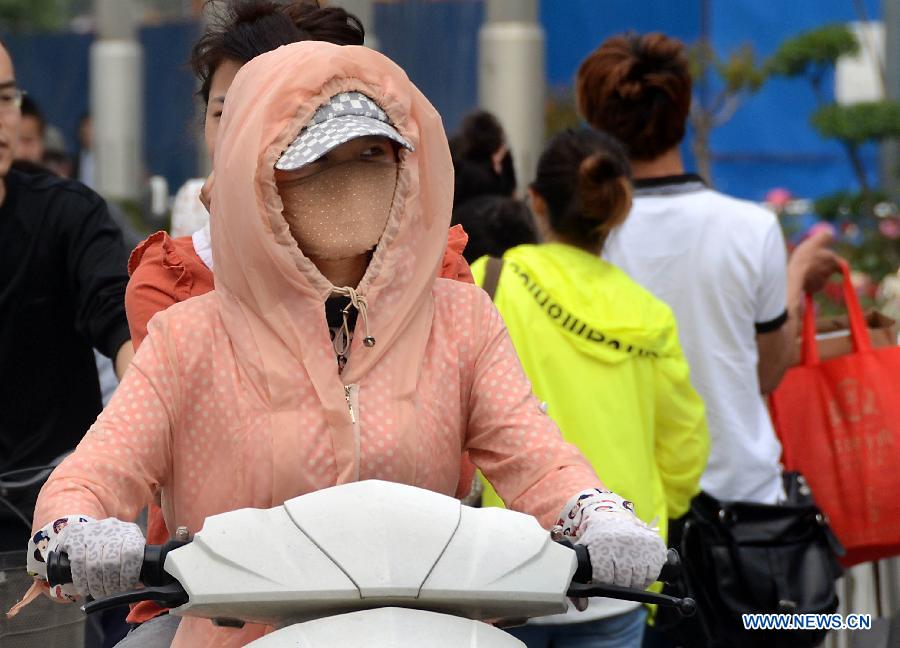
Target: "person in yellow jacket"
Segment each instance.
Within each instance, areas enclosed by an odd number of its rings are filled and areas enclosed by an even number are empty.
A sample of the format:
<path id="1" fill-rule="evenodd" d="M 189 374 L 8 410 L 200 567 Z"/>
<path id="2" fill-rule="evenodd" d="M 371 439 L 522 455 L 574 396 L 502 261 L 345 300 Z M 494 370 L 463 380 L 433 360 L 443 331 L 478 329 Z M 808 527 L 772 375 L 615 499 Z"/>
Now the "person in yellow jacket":
<path id="1" fill-rule="evenodd" d="M 706 464 L 709 442 L 703 402 L 690 384 L 688 367 L 679 343 L 675 319 L 669 307 L 599 256 L 608 233 L 625 219 L 631 207 L 630 167 L 623 148 L 603 133 L 566 131 L 552 140 L 538 162 L 537 176 L 528 193 L 544 244 L 516 246 L 504 253 L 497 280 L 497 262 L 484 257 L 471 266 L 477 283 L 484 286 L 486 279 L 495 284 L 494 299 L 535 392 L 568 441 L 577 445 L 611 489 L 634 503 L 636 514 L 644 521 L 656 525 L 665 539 L 668 519 L 685 515 Z M 597 646 L 640 646 L 645 622 L 645 610 L 635 603 L 602 599 L 592 601 L 585 612 L 574 610 L 511 631 L 531 648 Z M 483 499 L 485 505 L 503 505 L 488 483 Z"/>

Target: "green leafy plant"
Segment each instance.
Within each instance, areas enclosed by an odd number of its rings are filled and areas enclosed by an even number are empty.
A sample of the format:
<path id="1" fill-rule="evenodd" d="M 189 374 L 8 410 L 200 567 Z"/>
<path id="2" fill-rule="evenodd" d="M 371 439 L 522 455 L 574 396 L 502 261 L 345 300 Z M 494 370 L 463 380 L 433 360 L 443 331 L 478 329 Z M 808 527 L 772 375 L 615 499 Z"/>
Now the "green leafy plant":
<path id="1" fill-rule="evenodd" d="M 821 102 L 825 101 L 822 89 L 826 76 L 833 68 L 839 58 L 846 55 L 856 55 L 859 51 L 859 43 L 855 35 L 843 24 L 833 24 L 802 33 L 783 42 L 765 66 L 769 75 L 792 78 L 803 77 L 809 79 Z"/>
<path id="2" fill-rule="evenodd" d="M 854 55 L 860 51 L 859 39 L 844 25 L 828 25 L 820 28 L 802 33 L 782 43 L 766 66 L 771 75 L 789 78 L 803 78 L 808 81 L 819 106 L 810 119 L 812 125 L 822 136 L 839 142 L 847 155 L 863 194 L 870 195 L 872 191 L 860 153 L 861 145 L 871 142 L 877 143 L 900 135 L 900 103 L 888 100 L 844 105 L 835 104 L 827 97 L 823 85 L 840 57 Z"/>
<path id="3" fill-rule="evenodd" d="M 70 8 L 71 0 L 0 0 L 0 24 L 12 31 L 32 31 L 60 29 L 63 25 Z"/>
<path id="4" fill-rule="evenodd" d="M 870 184 L 860 154 L 863 145 L 900 137 L 900 102 L 884 100 L 841 105 L 832 101 L 824 86 L 840 57 L 856 55 L 860 50 L 860 44 L 856 36 L 844 25 L 828 25 L 798 35 L 784 42 L 765 65 L 770 75 L 807 80 L 818 105 L 810 117 L 810 124 L 822 137 L 838 142 L 845 152 L 856 177 L 859 190 L 847 190 L 821 197 L 814 202 L 814 211 L 818 216 L 834 224 L 841 233 L 837 249 L 863 277 L 868 277 L 868 284 L 872 289 L 866 299 L 874 298 L 874 285 L 884 277 L 895 273 L 900 262 L 900 215 L 886 193 Z"/>
<path id="5" fill-rule="evenodd" d="M 696 90 L 689 117 L 693 132 L 692 147 L 699 173 L 712 183 L 712 167 L 710 137 L 713 130 L 730 120 L 747 97 L 758 91 L 766 81 L 767 75 L 765 68 L 757 63 L 753 48 L 747 43 L 724 57 L 719 56 L 708 40 L 700 40 L 689 48 L 689 59 Z"/>
<path id="6" fill-rule="evenodd" d="M 900 136 L 900 103 L 892 101 L 876 101 L 874 102 L 864 102 L 843 106 L 835 104 L 829 104 L 821 107 L 811 116 L 811 123 L 818 132 L 826 137 L 859 145 L 869 142 Z"/>

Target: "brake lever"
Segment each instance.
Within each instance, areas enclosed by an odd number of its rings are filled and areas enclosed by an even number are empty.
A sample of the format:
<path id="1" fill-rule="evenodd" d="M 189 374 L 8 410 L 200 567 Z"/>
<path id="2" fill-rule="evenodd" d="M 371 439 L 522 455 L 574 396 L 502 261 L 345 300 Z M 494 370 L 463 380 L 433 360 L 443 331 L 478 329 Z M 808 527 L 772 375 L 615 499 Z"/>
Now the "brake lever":
<path id="1" fill-rule="evenodd" d="M 614 585 L 573 583 L 567 591 L 567 596 L 575 598 L 606 597 L 618 599 L 659 605 L 669 607 L 673 607 L 684 617 L 692 616 L 696 611 L 696 602 L 691 598 L 679 598 L 663 594 L 646 591 L 641 591 Z"/>
<path id="2" fill-rule="evenodd" d="M 82 610 L 88 614 L 143 601 L 154 601 L 167 608 L 173 608 L 178 607 L 188 602 L 189 598 L 187 593 L 179 583 L 173 582 L 166 585 L 155 587 L 148 587 L 110 596 L 89 602 L 82 606 Z"/>

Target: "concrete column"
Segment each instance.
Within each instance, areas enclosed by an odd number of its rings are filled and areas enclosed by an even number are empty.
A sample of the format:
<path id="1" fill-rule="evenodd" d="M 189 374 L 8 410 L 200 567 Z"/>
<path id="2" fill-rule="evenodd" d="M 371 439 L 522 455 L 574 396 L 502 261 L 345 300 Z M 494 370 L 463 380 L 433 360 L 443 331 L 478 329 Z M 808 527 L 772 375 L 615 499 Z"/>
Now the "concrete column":
<path id="1" fill-rule="evenodd" d="M 139 198 L 143 173 L 143 58 L 141 46 L 136 39 L 138 13 L 136 0 L 94 0 L 97 34 L 90 51 L 90 110 L 93 122 L 93 153 L 95 158 L 96 188 L 104 197 L 116 200 L 131 200 Z"/>
<path id="2" fill-rule="evenodd" d="M 373 0 L 334 0 L 331 4 L 342 7 L 347 11 L 355 15 L 362 23 L 366 33 L 364 45 L 372 49 L 378 50 L 380 46 L 375 29 L 375 13 Z"/>
<path id="3" fill-rule="evenodd" d="M 544 142 L 545 76 L 545 39 L 544 32 L 538 21 L 538 0 L 486 0 L 485 22 L 479 33 L 479 102 L 481 107 L 497 116 L 506 132 L 516 168 L 520 190 L 533 179 L 538 158 Z"/>

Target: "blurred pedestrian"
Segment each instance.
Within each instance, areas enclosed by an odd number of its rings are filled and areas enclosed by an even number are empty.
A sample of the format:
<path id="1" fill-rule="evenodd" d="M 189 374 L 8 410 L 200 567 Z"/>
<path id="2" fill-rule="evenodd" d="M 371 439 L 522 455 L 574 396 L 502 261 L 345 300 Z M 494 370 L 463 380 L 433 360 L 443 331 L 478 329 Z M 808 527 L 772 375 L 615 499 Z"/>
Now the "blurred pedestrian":
<path id="1" fill-rule="evenodd" d="M 117 374 L 122 375 L 132 353 L 124 307 L 127 251 L 102 199 L 84 186 L 40 171 L 25 173 L 10 168 L 20 143 L 22 91 L 17 88 L 12 59 L 5 47 L 0 46 L 0 248 L 0 373 L 4 378 L 0 398 L 0 472 L 45 465 L 74 448 L 102 409 L 92 346 L 115 360 Z M 0 550 L 19 549 L 37 492 L 10 497 L 17 512 L 0 506 Z M 26 140 L 25 155 L 41 157 L 40 115 L 33 110 L 26 115 L 27 128 L 38 140 Z"/>
<path id="2" fill-rule="evenodd" d="M 566 131 L 552 139 L 538 161 L 536 177 L 528 192 L 544 243 L 514 247 L 502 255 L 502 264 L 484 258 L 473 264 L 473 275 L 484 286 L 492 263 L 496 264 L 495 302 L 538 399 L 543 400 L 566 440 L 578 446 L 609 487 L 633 503 L 638 517 L 659 527 L 660 536 L 667 538 L 667 519 L 684 516 L 698 488 L 709 446 L 703 403 L 690 384 L 688 366 L 679 344 L 675 319 L 670 309 L 614 266 L 598 257 L 608 236 L 625 221 L 631 206 L 630 168 L 623 146 L 608 136 L 589 131 Z M 640 647 L 647 613 L 639 603 L 609 599 L 592 599 L 584 612 L 571 605 L 568 613 L 535 620 L 510 632 L 533 648 L 560 646 Z M 489 486 L 484 495 L 485 505 L 501 503 Z"/>
<path id="3" fill-rule="evenodd" d="M 673 308 L 678 323 L 682 345 L 690 365 L 692 382 L 705 401 L 712 444 L 709 463 L 701 481 L 704 490 L 720 500 L 744 500 L 771 504 L 784 497 L 780 464 L 781 451 L 762 396 L 774 389 L 792 360 L 804 289 L 817 290 L 836 267 L 835 255 L 827 249 L 829 235 L 815 236 L 799 246 L 788 263 L 780 223 L 772 213 L 755 204 L 724 195 L 708 187 L 702 177 L 686 172 L 678 147 L 685 134 L 692 84 L 687 55 L 681 41 L 658 34 L 616 36 L 607 40 L 582 63 L 577 76 L 577 103 L 587 123 L 620 139 L 629 150 L 636 188 L 633 210 L 627 221 L 610 237 L 604 256 Z"/>
<path id="4" fill-rule="evenodd" d="M 454 185 L 454 208 L 477 196 L 490 195 L 511 197 L 515 194 L 517 183 L 513 160 L 502 125 L 494 115 L 486 111 L 477 111 L 466 116 L 463 120 L 460 132 L 450 139 L 451 154 L 453 159 L 455 178 Z"/>
<path id="5" fill-rule="evenodd" d="M 21 117 L 18 141 L 15 158 L 43 165 L 45 150 L 44 140 L 46 131 L 46 122 L 42 112 L 33 98 L 24 93 L 21 100 Z"/>
<path id="6" fill-rule="evenodd" d="M 453 224 L 462 226 L 468 236 L 468 242 L 463 253 L 467 262 L 471 263 L 484 256 L 501 256 L 507 250 L 518 245 L 538 242 L 538 232 L 531 212 L 524 202 L 515 198 L 493 195 L 482 195 L 469 200 L 454 209 L 452 220 Z"/>
<path id="7" fill-rule="evenodd" d="M 87 186 L 93 188 L 95 185 L 95 164 L 93 148 L 93 129 L 92 118 L 90 114 L 84 114 L 79 121 L 77 132 L 78 147 L 75 160 L 74 177 Z"/>
<path id="8" fill-rule="evenodd" d="M 45 131 L 44 140 L 44 152 L 42 162 L 44 166 L 59 177 L 70 178 L 73 176 L 73 162 L 66 149 L 65 139 L 59 128 L 51 124 L 48 124 Z"/>

